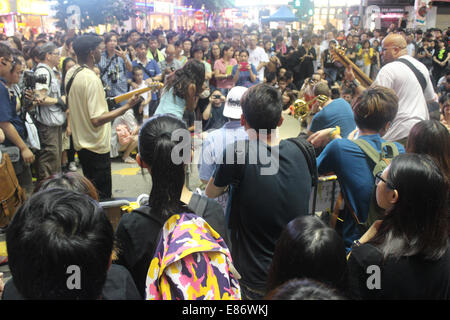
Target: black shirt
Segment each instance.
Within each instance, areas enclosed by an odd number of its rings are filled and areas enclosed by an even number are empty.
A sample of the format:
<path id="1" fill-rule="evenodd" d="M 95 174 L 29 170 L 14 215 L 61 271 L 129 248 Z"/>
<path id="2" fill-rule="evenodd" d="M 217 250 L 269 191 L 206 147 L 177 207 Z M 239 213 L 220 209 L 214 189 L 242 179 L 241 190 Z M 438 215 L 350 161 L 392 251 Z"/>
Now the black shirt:
<path id="1" fill-rule="evenodd" d="M 370 244 L 364 244 L 353 249 L 348 262 L 349 269 L 350 287 L 352 297 L 364 299 L 437 299 L 450 299 L 450 253 L 448 249 L 441 259 L 434 261 L 426 260 L 417 256 L 407 257 L 403 257 L 398 260 L 391 259 L 383 260 L 382 253 L 379 249 Z M 367 286 L 368 278 L 376 273 L 373 271 L 367 274 L 367 268 L 372 265 L 376 265 L 380 266 L 380 289 L 375 289 L 369 290 Z M 376 282 L 368 281 L 372 283 Z"/>
<path id="2" fill-rule="evenodd" d="M 101 300 L 142 300 L 128 270 L 121 266 L 112 264 L 108 271 L 106 280 L 102 292 Z M 20 293 L 14 283 L 13 278 L 12 278 L 6 282 L 1 300 L 26 300 Z"/>
<path id="3" fill-rule="evenodd" d="M 118 260 L 114 262 L 127 268 L 130 272 L 141 296 L 145 298 L 146 277 L 154 252 L 159 241 L 160 231 L 165 221 L 153 215 L 154 219 L 147 216 L 151 214 L 151 210 L 149 206 L 146 214 L 140 213 L 136 210 L 129 214 L 123 215 L 116 230 L 116 236 L 119 248 Z M 222 236 L 227 244 L 229 243 L 225 229 L 225 219 L 222 207 L 213 199 L 202 198 L 207 200 L 205 210 L 203 214 L 198 213 L 200 196 L 194 193 L 187 208 L 186 212 L 192 211 L 205 219 L 211 226 L 215 230 Z"/>
<path id="4" fill-rule="evenodd" d="M 271 263 L 276 241 L 277 241 L 283 228 L 292 220 L 308 213 L 311 185 L 311 178 L 307 163 L 302 152 L 294 142 L 282 140 L 279 146 L 270 147 L 262 143 L 260 145 L 261 150 L 271 157 L 272 166 L 278 165 L 279 169 L 275 175 L 260 170 L 271 166 L 261 157 L 257 147 L 254 143 L 249 143 L 249 160 L 244 168 L 243 175 L 240 179 L 238 190 L 240 202 L 239 207 L 240 216 L 237 229 L 238 241 L 231 240 L 233 261 L 237 270 L 242 276 L 241 282 L 246 285 L 259 290 L 265 290 L 268 270 Z M 224 153 L 223 164 L 219 165 L 215 173 L 214 184 L 219 187 L 230 185 L 242 166 L 226 163 L 226 157 L 229 152 L 234 153 L 234 145 L 229 145 Z M 252 161 L 252 155 L 258 155 L 257 161 Z M 275 150 L 279 152 L 279 161 L 276 161 L 276 154 Z"/>
<path id="5" fill-rule="evenodd" d="M 211 106 L 211 114 L 209 119 L 205 121 L 204 119 L 203 124 L 203 129 L 204 131 L 208 130 L 217 129 L 221 128 L 228 120 L 227 118 L 223 116 L 224 104 L 223 102 L 219 107 L 217 107 Z"/>

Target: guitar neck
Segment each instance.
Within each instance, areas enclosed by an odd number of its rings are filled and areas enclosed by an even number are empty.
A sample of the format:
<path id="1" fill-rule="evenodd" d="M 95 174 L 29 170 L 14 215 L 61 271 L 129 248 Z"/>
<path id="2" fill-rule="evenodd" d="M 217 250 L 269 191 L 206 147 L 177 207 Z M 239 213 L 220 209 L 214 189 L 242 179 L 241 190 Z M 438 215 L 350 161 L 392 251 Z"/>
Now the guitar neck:
<path id="1" fill-rule="evenodd" d="M 117 96 L 111 99 L 116 103 L 120 103 L 131 98 L 134 95 L 139 95 L 152 90 L 161 88 L 162 86 L 162 84 L 160 83 L 156 83 L 144 88 L 134 90 L 124 94 Z"/>
<path id="2" fill-rule="evenodd" d="M 362 85 L 366 87 L 370 87 L 370 86 L 373 82 L 373 80 L 368 77 L 362 70 L 347 57 L 336 50 L 334 50 L 337 60 L 343 64 L 346 68 L 352 67 L 355 76 Z"/>

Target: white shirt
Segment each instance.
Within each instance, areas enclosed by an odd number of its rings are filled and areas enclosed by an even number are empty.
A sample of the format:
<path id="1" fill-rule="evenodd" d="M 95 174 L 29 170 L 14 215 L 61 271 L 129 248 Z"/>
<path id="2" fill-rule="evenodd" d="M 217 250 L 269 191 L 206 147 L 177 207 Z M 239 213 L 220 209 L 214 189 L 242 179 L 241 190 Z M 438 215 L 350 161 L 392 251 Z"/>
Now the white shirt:
<path id="1" fill-rule="evenodd" d="M 435 94 L 428 70 L 421 62 L 408 55 L 405 55 L 400 58 L 409 60 L 424 76 L 427 82 L 427 86 L 423 95 L 421 86 L 414 73 L 408 66 L 401 62 L 395 61 L 382 67 L 377 76 L 372 86 L 377 85 L 393 89 L 396 93 L 399 99 L 399 105 L 397 114 L 389 129 L 383 138 L 389 141 L 396 141 L 408 137 L 410 129 L 418 122 L 429 119 L 429 115 L 427 105 L 427 101 L 435 99 Z"/>
<path id="2" fill-rule="evenodd" d="M 406 48 L 408 53 L 408 55 L 412 56 L 413 57 L 414 57 L 415 49 L 415 44 L 411 42 L 411 43 L 408 44 Z"/>
<path id="3" fill-rule="evenodd" d="M 260 63 L 263 62 L 269 62 L 269 58 L 267 54 L 264 50 L 263 48 L 257 46 L 253 51 L 249 47 L 248 49 L 249 53 L 249 57 L 248 61 L 249 63 L 254 65 L 256 69 Z M 264 82 L 264 73 L 265 67 L 262 67 L 258 72 L 257 76 L 260 81 L 260 82 Z"/>

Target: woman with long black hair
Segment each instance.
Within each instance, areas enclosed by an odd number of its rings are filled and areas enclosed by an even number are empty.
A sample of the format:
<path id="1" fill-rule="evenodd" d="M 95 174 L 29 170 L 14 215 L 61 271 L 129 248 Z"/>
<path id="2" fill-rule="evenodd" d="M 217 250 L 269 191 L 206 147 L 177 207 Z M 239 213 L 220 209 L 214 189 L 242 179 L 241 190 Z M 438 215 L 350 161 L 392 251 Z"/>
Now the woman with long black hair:
<path id="1" fill-rule="evenodd" d="M 217 233 L 227 242 L 225 218 L 222 207 L 214 200 L 193 193 L 185 186 L 185 161 L 178 161 L 186 157 L 190 158 L 190 147 L 187 155 L 181 147 L 180 152 L 175 152 L 176 147 L 186 142 L 183 137 L 191 137 L 184 122 L 171 115 L 160 115 L 151 118 L 143 124 L 139 136 L 137 161 L 141 168 L 148 170 L 152 178 L 152 186 L 148 201 L 130 214 L 124 215 L 120 221 L 116 233 L 119 248 L 118 263 L 126 267 L 132 275 L 137 287 L 143 298 L 145 298 L 146 279 L 151 260 L 159 240 L 160 231 L 165 221 L 174 215 L 184 213 L 194 213 L 204 218 Z M 181 159 L 172 159 L 173 154 Z M 188 134 L 183 136 L 183 132 Z"/>
<path id="2" fill-rule="evenodd" d="M 159 105 L 155 112 L 155 115 L 171 113 L 179 119 L 182 119 L 185 109 L 191 112 L 195 110 L 200 95 L 204 90 L 203 86 L 205 79 L 205 69 L 204 64 L 194 59 L 192 59 L 185 64 L 183 68 L 176 71 L 168 79 L 162 94 Z"/>
<path id="3" fill-rule="evenodd" d="M 348 260 L 351 292 L 357 297 L 364 299 L 450 299 L 450 254 L 448 246 L 448 200 L 449 182 L 432 157 L 428 155 L 407 153 L 397 156 L 385 170 L 376 175 L 376 197 L 378 205 L 386 211 L 383 220 L 377 220 L 361 238 L 355 242 Z"/>

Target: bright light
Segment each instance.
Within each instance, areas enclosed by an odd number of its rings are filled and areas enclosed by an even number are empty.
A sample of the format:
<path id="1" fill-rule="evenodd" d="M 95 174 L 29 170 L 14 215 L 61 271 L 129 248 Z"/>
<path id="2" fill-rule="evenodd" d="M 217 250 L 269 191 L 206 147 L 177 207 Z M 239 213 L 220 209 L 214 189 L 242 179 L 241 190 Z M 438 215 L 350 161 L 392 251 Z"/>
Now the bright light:
<path id="1" fill-rule="evenodd" d="M 314 0 L 314 3 L 315 7 L 328 7 L 328 4 L 330 4 L 330 6 L 337 7 L 347 7 L 360 5 L 362 0 Z"/>

